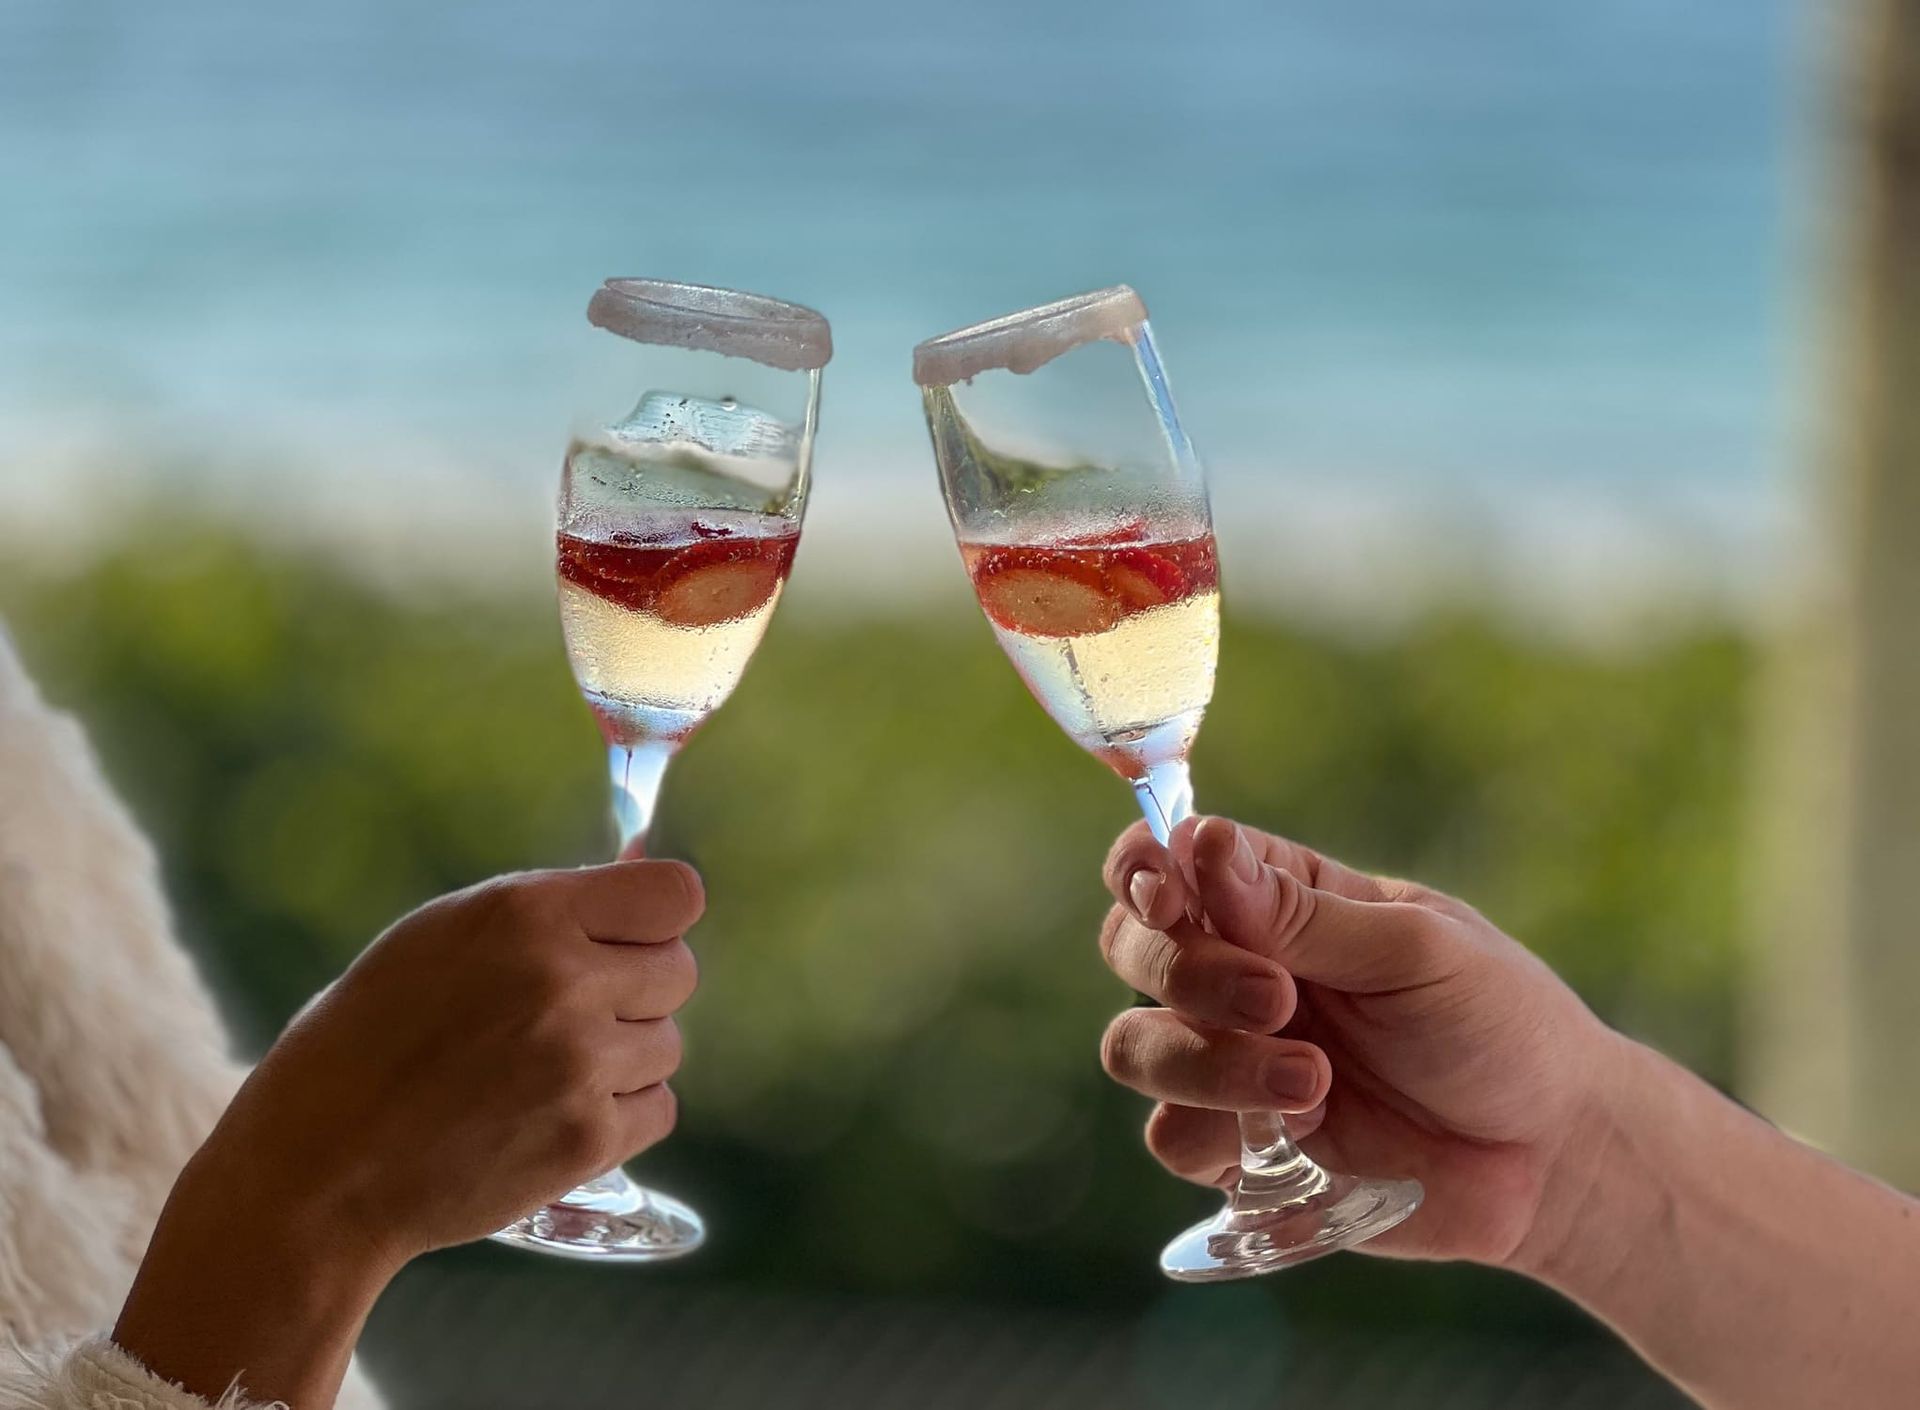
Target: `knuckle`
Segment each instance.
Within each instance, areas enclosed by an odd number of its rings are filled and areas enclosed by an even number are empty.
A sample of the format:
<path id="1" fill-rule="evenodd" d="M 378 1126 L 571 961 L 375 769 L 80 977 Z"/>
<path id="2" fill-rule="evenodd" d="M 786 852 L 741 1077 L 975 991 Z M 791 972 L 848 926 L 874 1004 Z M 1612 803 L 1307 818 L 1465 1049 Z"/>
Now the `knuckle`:
<path id="1" fill-rule="evenodd" d="M 1307 891 L 1291 873 L 1278 868 L 1268 871 L 1269 883 L 1266 889 L 1266 927 L 1277 942 L 1284 943 L 1291 939 L 1295 931 L 1303 926 L 1310 904 Z"/>
<path id="2" fill-rule="evenodd" d="M 684 1037 L 678 1026 L 671 1018 L 658 1020 L 660 1026 L 656 1038 L 660 1051 L 658 1060 L 663 1079 L 679 1070 L 684 1057 Z"/>
<path id="3" fill-rule="evenodd" d="M 548 888 L 532 875 L 518 875 L 497 880 L 487 887 L 483 895 L 490 917 L 515 938 L 526 938 L 530 932 L 542 932 L 553 922 L 554 906 Z"/>
<path id="4" fill-rule="evenodd" d="M 1251 1043 L 1233 1041 L 1215 1045 L 1207 1057 L 1216 1076 L 1214 1084 L 1221 1097 L 1249 1101 L 1256 1107 L 1264 1108 L 1270 1105 L 1271 1098 L 1265 1085 L 1265 1055 Z"/>
<path id="5" fill-rule="evenodd" d="M 1438 912 L 1423 905 L 1409 901 L 1396 905 L 1397 915 L 1410 938 L 1421 944 L 1437 944 L 1442 940 L 1448 921 Z"/>
<path id="6" fill-rule="evenodd" d="M 1149 1151 L 1164 1164 L 1174 1166 L 1184 1143 L 1180 1140 L 1180 1126 L 1176 1114 L 1166 1104 L 1160 1104 L 1150 1114 L 1145 1125 L 1144 1141 Z"/>
<path id="7" fill-rule="evenodd" d="M 1212 1183 L 1222 1173 L 1223 1153 L 1210 1138 L 1213 1134 L 1194 1122 L 1195 1113 L 1162 1104 L 1150 1115 L 1145 1132 L 1145 1141 L 1150 1153 L 1168 1170 L 1181 1178 L 1202 1183 Z"/>
<path id="8" fill-rule="evenodd" d="M 1457 922 L 1452 918 L 1425 905 L 1406 902 L 1395 904 L 1395 919 L 1402 933 L 1407 953 L 1405 957 L 1423 971 L 1432 968 L 1454 938 Z"/>
<path id="9" fill-rule="evenodd" d="M 1147 931 L 1142 955 L 1146 987 L 1150 993 L 1163 998 L 1171 997 L 1176 970 L 1179 966 L 1180 947 L 1167 932 Z"/>
<path id="10" fill-rule="evenodd" d="M 1140 1016 L 1141 1010 L 1128 1010 L 1115 1017 L 1103 1034 L 1100 1053 L 1102 1066 L 1110 1076 L 1124 1084 L 1130 1084 L 1139 1078 L 1143 1064 L 1144 1021 Z"/>
<path id="11" fill-rule="evenodd" d="M 1417 934 L 1429 945 L 1443 945 L 1462 931 L 1460 926 L 1469 926 L 1481 918 L 1477 911 L 1468 911 L 1463 914 L 1457 914 L 1424 904 L 1413 907 L 1417 913 Z"/>
<path id="12" fill-rule="evenodd" d="M 691 948 L 682 941 L 677 940 L 665 950 L 663 957 L 663 973 L 660 986 L 671 1009 L 677 1010 L 689 1000 L 697 988 L 699 980 L 699 966 L 697 958 Z"/>
<path id="13" fill-rule="evenodd" d="M 599 1070 L 599 1055 L 584 1029 L 570 1022 L 557 1021 L 542 1024 L 536 1033 L 534 1047 L 538 1063 L 549 1084 L 563 1093 L 572 1094 L 592 1087 Z"/>
<path id="14" fill-rule="evenodd" d="M 524 998 L 539 1014 L 568 1009 L 585 986 L 585 978 L 579 966 L 556 948 L 532 950 L 530 963 L 523 974 L 516 976 Z"/>
<path id="15" fill-rule="evenodd" d="M 489 879 L 450 896 L 440 898 L 422 909 L 428 911 L 444 911 L 469 924 L 476 922 L 497 922 L 505 919 L 513 903 L 510 899 L 515 881 L 514 876 L 502 876 Z"/>
<path id="16" fill-rule="evenodd" d="M 1110 907 L 1102 923 L 1098 938 L 1099 951 L 1111 968 L 1114 964 L 1116 947 L 1123 928 L 1129 919 L 1129 914 L 1117 904 Z"/>
<path id="17" fill-rule="evenodd" d="M 560 1085 L 567 1089 L 585 1088 L 592 1084 L 598 1073 L 599 1063 L 591 1045 L 581 1037 L 575 1037 L 557 1045 L 552 1060 L 556 1078 Z"/>
<path id="18" fill-rule="evenodd" d="M 685 862 L 675 861 L 665 864 L 671 867 L 683 891 L 685 904 L 691 914 L 689 923 L 703 914 L 706 907 L 706 897 L 703 880 L 697 870 Z"/>
<path id="19" fill-rule="evenodd" d="M 625 863 L 605 869 L 598 883 L 629 898 L 636 911 L 656 921 L 672 920 L 690 926 L 704 912 L 706 903 L 704 886 L 697 872 L 688 864 L 675 860 L 658 859 Z"/>
<path id="20" fill-rule="evenodd" d="M 585 1167 L 612 1163 L 608 1103 L 579 1100 L 565 1105 L 556 1117 L 555 1145 L 562 1158 L 570 1164 Z"/>
<path id="21" fill-rule="evenodd" d="M 1217 978 L 1208 972 L 1208 967 L 1195 952 L 1168 939 L 1166 946 L 1167 954 L 1163 979 L 1165 996 L 1168 1003 L 1177 1008 L 1189 1009 L 1214 1006 L 1219 1000 Z"/>
<path id="22" fill-rule="evenodd" d="M 678 1112 L 677 1098 L 671 1087 L 664 1081 L 635 1095 L 634 1100 L 640 1104 L 633 1126 L 633 1133 L 644 1146 L 656 1143 L 671 1133 L 677 1124 Z"/>

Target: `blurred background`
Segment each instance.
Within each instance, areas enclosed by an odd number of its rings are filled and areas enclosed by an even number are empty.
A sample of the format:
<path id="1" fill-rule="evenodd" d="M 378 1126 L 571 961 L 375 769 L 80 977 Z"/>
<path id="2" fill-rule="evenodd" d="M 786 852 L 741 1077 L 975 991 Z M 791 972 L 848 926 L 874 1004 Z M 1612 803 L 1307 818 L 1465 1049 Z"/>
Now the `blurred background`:
<path id="1" fill-rule="evenodd" d="M 10 0 L 0 30 L 0 606 L 50 692 L 79 711 L 162 852 L 183 928 L 252 1050 L 400 910 L 501 869 L 594 860 L 609 848 L 597 736 L 563 663 L 550 583 L 552 497 L 565 433 L 605 339 L 582 315 L 604 275 L 647 274 L 751 288 L 819 306 L 835 323 L 813 505 L 790 597 L 740 692 L 675 766 L 655 848 L 699 863 L 711 891 L 677 1134 L 643 1168 L 708 1214 L 715 1238 L 696 1260 L 653 1272 L 585 1271 L 486 1246 L 434 1256 L 402 1277 L 369 1332 L 368 1360 L 400 1405 L 704 1403 L 1200 1406 L 1654 1406 L 1680 1403 L 1563 1303 L 1514 1279 L 1345 1256 L 1253 1285 L 1178 1291 L 1153 1273 L 1158 1246 L 1212 1201 L 1162 1175 L 1137 1142 L 1143 1105 L 1102 1081 L 1095 1042 L 1125 993 L 1098 964 L 1099 862 L 1132 800 L 1043 718 L 991 643 L 953 554 L 908 368 L 912 343 L 960 323 L 1123 279 L 1144 293 L 1216 493 L 1230 611 L 1218 694 L 1195 759 L 1200 803 L 1463 894 L 1549 959 L 1604 1014 L 1750 1099 L 1768 1090 L 1773 952 L 1743 880 L 1794 833 L 1800 773 L 1830 786 L 1824 714 L 1768 664 L 1792 631 L 1833 641 L 1847 576 L 1817 429 L 1839 178 L 1820 77 L 1847 48 L 1788 0 L 1564 7 L 1505 0 L 1319 6 L 1000 0 L 944 9 L 861 1 L 632 4 Z M 1865 944 L 1838 921 L 1794 943 Z M 1831 1088 L 1802 1090 L 1794 1113 L 1833 1110 Z"/>

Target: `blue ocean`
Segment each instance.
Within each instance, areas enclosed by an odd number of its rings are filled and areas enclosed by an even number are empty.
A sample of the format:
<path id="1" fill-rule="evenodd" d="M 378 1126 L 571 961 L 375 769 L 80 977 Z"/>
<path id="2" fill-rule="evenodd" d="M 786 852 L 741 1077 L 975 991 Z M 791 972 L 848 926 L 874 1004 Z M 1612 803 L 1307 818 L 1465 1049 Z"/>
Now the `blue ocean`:
<path id="1" fill-rule="evenodd" d="M 987 0 L 947 7 L 851 0 L 678 3 L 337 0 L 321 6 L 229 0 L 6 0 L 0 27 L 0 482 L 43 507 L 83 462 L 163 493 L 175 480 L 288 505 L 302 492 L 383 512 L 516 513 L 544 502 L 592 338 L 581 310 L 603 275 L 650 274 L 757 289 L 820 307 L 836 327 L 819 455 L 820 515 L 841 524 L 940 523 L 908 353 L 919 338 L 984 316 L 1123 279 L 1143 292 L 1221 505 L 1364 525 L 1383 516 L 1471 525 L 1521 504 L 1536 523 L 1616 517 L 1629 537 L 1649 523 L 1739 539 L 1778 511 L 1794 441 L 1795 325 L 1811 263 L 1797 234 L 1811 35 L 1787 0 L 1621 0 L 1585 7 L 1512 0 L 1279 5 L 1253 0 Z"/>

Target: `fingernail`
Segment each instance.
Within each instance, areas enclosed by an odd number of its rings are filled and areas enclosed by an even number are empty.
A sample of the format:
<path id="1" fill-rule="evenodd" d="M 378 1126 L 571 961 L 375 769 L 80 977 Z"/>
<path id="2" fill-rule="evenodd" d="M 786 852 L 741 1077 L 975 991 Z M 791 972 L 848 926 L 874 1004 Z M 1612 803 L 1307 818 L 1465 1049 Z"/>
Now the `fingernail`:
<path id="1" fill-rule="evenodd" d="M 1236 1014 L 1249 1024 L 1262 1030 L 1269 1030 L 1276 1024 L 1283 994 L 1282 980 L 1273 975 L 1251 975 L 1240 979 L 1235 988 L 1234 1007 Z"/>
<path id="2" fill-rule="evenodd" d="M 1271 1060 L 1266 1070 L 1266 1086 L 1277 1100 L 1303 1105 L 1314 1099 L 1319 1081 L 1318 1064 L 1310 1057 L 1288 1056 Z"/>
<path id="3" fill-rule="evenodd" d="M 1259 874 L 1259 863 L 1247 838 L 1245 828 L 1234 825 L 1235 845 L 1228 862 L 1229 869 L 1234 877 L 1243 884 L 1251 884 Z"/>
<path id="4" fill-rule="evenodd" d="M 1127 890 L 1137 916 L 1145 921 L 1165 882 L 1165 877 L 1159 872 L 1150 868 L 1144 868 L 1135 872 L 1129 880 Z"/>

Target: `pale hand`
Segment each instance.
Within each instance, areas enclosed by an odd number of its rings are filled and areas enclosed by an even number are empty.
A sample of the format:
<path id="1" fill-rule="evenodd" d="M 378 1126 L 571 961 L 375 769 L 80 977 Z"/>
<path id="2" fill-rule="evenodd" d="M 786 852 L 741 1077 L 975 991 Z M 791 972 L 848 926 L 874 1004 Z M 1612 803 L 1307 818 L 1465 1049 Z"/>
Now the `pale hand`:
<path id="1" fill-rule="evenodd" d="M 1177 828 L 1170 853 L 1137 828 L 1110 855 L 1106 880 L 1122 904 L 1109 916 L 1101 942 L 1116 972 L 1172 1009 L 1127 1011 L 1107 1031 L 1106 1064 L 1118 1079 L 1161 1100 L 1149 1124 L 1148 1143 L 1175 1172 L 1209 1183 L 1227 1180 L 1238 1155 L 1229 1111 L 1281 1105 L 1316 1160 L 1357 1175 L 1418 1177 L 1427 1199 L 1415 1216 L 1361 1250 L 1410 1257 L 1466 1259 L 1510 1268 L 1562 1291 L 1621 1334 L 1657 1369 L 1713 1410 L 1804 1410 L 1810 1406 L 1909 1406 L 1920 1377 L 1920 1202 L 1795 1142 L 1655 1052 L 1605 1028 L 1541 962 L 1467 906 L 1423 887 L 1359 874 L 1298 845 L 1215 818 Z"/>
<path id="2" fill-rule="evenodd" d="M 1105 879 L 1118 901 L 1101 932 L 1101 949 L 1121 979 L 1168 1007 L 1128 1009 L 1108 1027 L 1102 1059 L 1114 1078 L 1158 1100 L 1146 1131 L 1149 1147 L 1173 1172 L 1197 1182 L 1228 1185 L 1237 1173 L 1236 1110 L 1282 1109 L 1305 1151 L 1329 1168 L 1367 1176 L 1416 1178 L 1426 1188 L 1423 1206 L 1407 1223 L 1361 1246 L 1370 1253 L 1510 1264 L 1528 1257 L 1531 1242 L 1558 1234 L 1553 1200 L 1562 1153 L 1617 1070 L 1619 1041 L 1544 964 L 1467 905 L 1424 887 L 1358 873 L 1295 843 L 1217 817 L 1183 822 L 1163 849 L 1140 823 L 1121 836 L 1108 858 Z"/>

